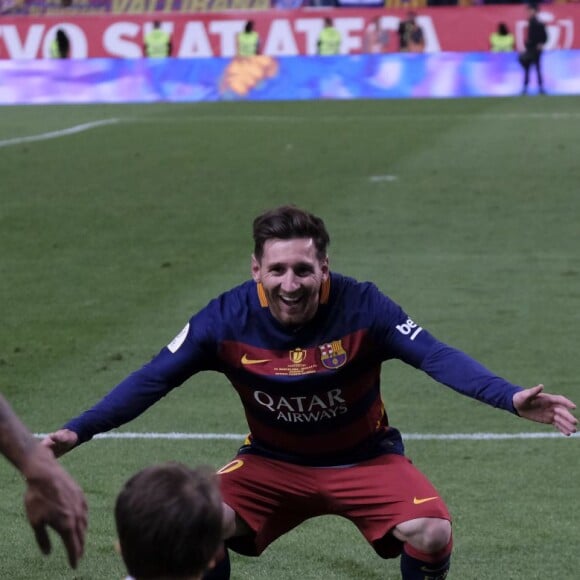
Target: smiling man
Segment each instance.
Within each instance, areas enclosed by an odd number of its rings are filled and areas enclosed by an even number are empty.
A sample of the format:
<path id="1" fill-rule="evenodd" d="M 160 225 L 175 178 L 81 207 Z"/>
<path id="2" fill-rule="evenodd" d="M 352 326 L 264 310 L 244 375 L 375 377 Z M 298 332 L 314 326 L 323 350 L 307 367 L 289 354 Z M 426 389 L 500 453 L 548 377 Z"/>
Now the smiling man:
<path id="1" fill-rule="evenodd" d="M 232 461 L 218 471 L 224 506 L 224 538 L 228 547 L 242 554 L 257 556 L 274 540 L 311 517 L 331 514 L 349 518 L 381 558 L 399 558 L 403 580 L 444 579 L 449 569 L 452 544 L 450 515 L 440 493 L 406 457 L 400 432 L 390 424 L 380 391 L 381 364 L 398 358 L 458 392 L 530 420 L 551 424 L 566 436 L 576 431 L 577 420 L 570 412 L 576 406 L 564 396 L 544 394 L 542 384 L 526 390 L 501 379 L 467 355 L 437 340 L 372 283 L 362 283 L 329 270 L 327 251 L 329 237 L 322 219 L 293 206 L 281 206 L 255 218 L 253 229 L 252 279 L 221 295 L 190 319 L 183 330 L 149 363 L 123 381 L 98 404 L 43 441 L 59 455 L 103 432 L 128 422 L 194 374 L 205 369 L 224 373 L 240 396 L 251 433 Z M 229 579 L 229 562 L 226 556 L 207 578 Z"/>
<path id="2" fill-rule="evenodd" d="M 325 234 L 315 240 L 311 238 L 280 239 L 272 236 L 284 235 L 284 233 L 273 228 L 263 232 L 256 223 L 259 238 L 252 260 L 252 269 L 253 279 L 263 291 L 272 315 L 279 323 L 290 328 L 302 326 L 311 320 L 317 312 L 322 284 L 328 282 L 329 276 L 328 258 L 326 254 L 326 246 L 329 241 Z"/>

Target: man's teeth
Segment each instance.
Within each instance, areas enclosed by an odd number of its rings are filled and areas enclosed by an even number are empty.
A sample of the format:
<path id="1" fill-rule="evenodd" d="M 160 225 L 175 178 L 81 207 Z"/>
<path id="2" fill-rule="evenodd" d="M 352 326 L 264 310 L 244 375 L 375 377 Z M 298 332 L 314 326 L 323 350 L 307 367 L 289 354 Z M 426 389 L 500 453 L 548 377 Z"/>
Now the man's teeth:
<path id="1" fill-rule="evenodd" d="M 292 297 L 294 298 L 284 296 L 280 296 L 280 299 L 285 303 L 289 305 L 296 304 L 300 301 L 300 297 Z"/>

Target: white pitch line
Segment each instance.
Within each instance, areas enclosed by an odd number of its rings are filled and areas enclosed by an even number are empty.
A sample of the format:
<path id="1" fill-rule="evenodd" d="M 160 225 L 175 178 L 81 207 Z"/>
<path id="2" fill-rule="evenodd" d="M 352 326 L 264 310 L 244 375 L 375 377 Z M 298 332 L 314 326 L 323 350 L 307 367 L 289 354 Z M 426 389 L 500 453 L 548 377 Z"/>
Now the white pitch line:
<path id="1" fill-rule="evenodd" d="M 393 182 L 397 180 L 397 176 L 389 174 L 385 174 L 383 175 L 374 175 L 369 177 L 369 181 L 372 182 L 376 183 L 381 182 Z"/>
<path id="2" fill-rule="evenodd" d="M 322 114 L 315 117 L 302 115 L 247 115 L 231 115 L 197 114 L 186 116 L 153 116 L 149 117 L 135 116 L 125 119 L 127 122 L 142 123 L 179 124 L 194 123 L 227 123 L 225 124 L 250 122 L 261 123 L 331 123 L 342 122 L 371 122 L 399 120 L 422 122 L 427 120 L 444 121 L 448 119 L 487 120 L 530 120 L 569 121 L 580 120 L 580 112 L 534 112 L 520 113 L 512 112 L 480 113 L 418 113 L 378 113 L 374 115 L 326 115 Z"/>
<path id="3" fill-rule="evenodd" d="M 454 114 L 443 114 L 421 113 L 409 114 L 391 113 L 393 114 L 328 116 L 321 115 L 317 117 L 303 116 L 249 115 L 204 115 L 184 117 L 134 117 L 125 119 L 126 122 L 141 123 L 177 123 L 181 125 L 188 122 L 199 123 L 215 123 L 219 122 L 230 123 L 242 122 L 273 123 L 297 123 L 328 122 L 333 123 L 341 121 L 362 122 L 367 121 L 375 123 L 381 120 L 402 119 L 421 122 L 426 120 L 457 119 L 506 119 L 523 120 L 530 119 L 563 120 L 563 121 L 580 119 L 580 114 L 575 112 L 545 113 L 512 113 Z M 112 118 L 82 124 L 60 130 L 53 131 L 36 135 L 0 140 L 0 148 L 57 138 L 78 133 L 102 126 L 120 123 L 122 119 Z"/>
<path id="4" fill-rule="evenodd" d="M 176 432 L 162 433 L 147 433 L 122 432 L 118 433 L 105 433 L 96 435 L 95 438 L 143 439 L 177 439 L 214 440 L 220 440 L 224 439 L 229 440 L 244 440 L 247 436 L 247 434 L 221 433 L 180 433 Z"/>
<path id="5" fill-rule="evenodd" d="M 82 132 L 98 127 L 113 124 L 120 122 L 120 119 L 112 118 L 82 124 L 60 130 L 34 135 L 3 140 L 0 140 L 0 147 L 6 147 L 26 143 L 53 139 Z"/>
<path id="6" fill-rule="evenodd" d="M 510 433 L 492 433 L 481 432 L 475 433 L 422 434 L 416 433 L 403 434 L 403 440 L 437 441 L 442 440 L 465 441 L 471 440 L 482 441 L 492 440 L 537 439 L 567 439 L 562 434 L 554 432 L 532 432 Z M 94 439 L 143 439 L 168 440 L 244 440 L 248 434 L 220 433 L 195 433 L 167 432 L 163 433 L 155 432 L 112 432 L 95 435 Z M 36 434 L 35 437 L 44 438 L 48 434 Z M 575 433 L 571 438 L 580 438 L 580 433 Z"/>
<path id="7" fill-rule="evenodd" d="M 438 434 L 423 434 L 413 433 L 405 435 L 404 432 L 402 435 L 404 440 L 425 440 L 429 441 L 436 440 L 459 440 L 463 441 L 470 440 L 502 440 L 525 439 L 545 439 L 566 438 L 562 434 L 555 432 L 533 432 L 511 433 L 488 433 L 483 432 L 479 433 L 460 433 Z M 576 433 L 571 437 L 580 437 L 580 433 Z"/>

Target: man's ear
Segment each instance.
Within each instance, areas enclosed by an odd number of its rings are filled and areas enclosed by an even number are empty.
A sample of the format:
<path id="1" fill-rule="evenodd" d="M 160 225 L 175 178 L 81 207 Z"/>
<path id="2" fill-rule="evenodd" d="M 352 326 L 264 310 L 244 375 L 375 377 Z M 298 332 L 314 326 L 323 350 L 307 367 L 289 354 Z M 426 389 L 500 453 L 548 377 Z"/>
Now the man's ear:
<path id="1" fill-rule="evenodd" d="M 256 283 L 260 283 L 260 273 L 261 269 L 259 261 L 257 259 L 254 254 L 252 254 L 251 263 L 251 267 L 252 277 Z"/>
<path id="2" fill-rule="evenodd" d="M 327 255 L 321 262 L 322 277 L 324 281 L 328 280 L 329 276 L 329 258 Z"/>

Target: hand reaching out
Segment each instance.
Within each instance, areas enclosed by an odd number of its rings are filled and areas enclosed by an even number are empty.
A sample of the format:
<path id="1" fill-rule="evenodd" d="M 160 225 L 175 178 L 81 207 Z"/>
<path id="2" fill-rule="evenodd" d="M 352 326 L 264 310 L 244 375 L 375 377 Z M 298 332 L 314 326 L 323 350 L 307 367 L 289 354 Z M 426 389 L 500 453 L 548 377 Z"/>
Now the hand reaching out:
<path id="1" fill-rule="evenodd" d="M 27 517 L 32 528 L 41 551 L 46 554 L 50 553 L 51 545 L 47 527 L 53 528 L 61 537 L 66 548 L 70 565 L 75 568 L 83 553 L 87 523 L 87 505 L 82 490 L 70 475 L 60 465 L 49 448 L 59 440 L 64 449 L 61 454 L 74 446 L 79 438 L 72 431 L 62 430 L 64 434 L 57 437 L 58 432 L 46 438 L 54 443 L 41 445 L 13 411 L 7 401 L 0 394 L 0 453 L 6 457 L 25 478 L 26 486 L 24 501 Z"/>
<path id="2" fill-rule="evenodd" d="M 577 407 L 572 401 L 561 395 L 552 395 L 543 392 L 544 386 L 540 384 L 532 388 L 524 390 L 515 394 L 513 398 L 513 404 L 519 415 L 527 419 L 541 423 L 550 424 L 563 434 L 567 436 L 571 435 L 577 431 L 578 419 L 570 412 Z"/>
<path id="3" fill-rule="evenodd" d="M 78 441 L 78 437 L 76 433 L 67 429 L 62 429 L 49 434 L 41 441 L 42 445 L 50 449 L 53 453 L 55 457 L 60 457 L 75 447 Z"/>
<path id="4" fill-rule="evenodd" d="M 66 548 L 70 565 L 75 568 L 84 551 L 84 543 L 87 524 L 87 505 L 82 490 L 69 474 L 61 467 L 49 450 L 38 444 L 23 463 L 22 472 L 26 478 L 27 487 L 24 498 L 27 517 L 34 531 L 37 543 L 44 554 L 50 554 L 51 545 L 47 527 L 53 528 L 61 537 Z"/>

